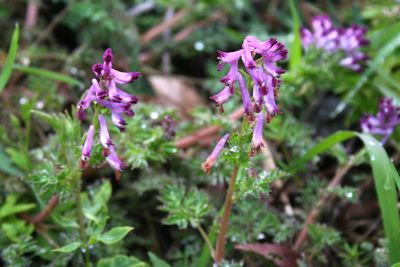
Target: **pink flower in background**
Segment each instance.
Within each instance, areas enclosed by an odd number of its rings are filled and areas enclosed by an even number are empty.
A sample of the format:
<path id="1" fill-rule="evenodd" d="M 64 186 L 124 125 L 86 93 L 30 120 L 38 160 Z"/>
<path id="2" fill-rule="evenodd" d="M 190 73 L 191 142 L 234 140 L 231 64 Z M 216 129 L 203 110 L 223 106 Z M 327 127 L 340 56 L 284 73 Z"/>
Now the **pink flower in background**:
<path id="1" fill-rule="evenodd" d="M 340 65 L 358 72 L 363 69 L 363 64 L 368 58 L 365 54 L 360 51 L 360 47 L 367 45 L 368 41 L 365 36 L 368 29 L 355 24 L 347 28 L 336 28 L 329 17 L 325 15 L 320 15 L 312 18 L 311 26 L 312 30 L 302 27 L 300 30 L 303 49 L 307 50 L 311 47 L 324 50 L 325 52 L 331 54 L 340 51 L 342 51 L 346 56 L 338 61 Z"/>
<path id="2" fill-rule="evenodd" d="M 364 133 L 369 133 L 379 135 L 383 137 L 381 141 L 382 144 L 386 143 L 397 126 L 400 122 L 400 107 L 395 106 L 392 99 L 388 98 L 382 98 L 379 104 L 379 108 L 378 112 L 376 116 L 369 114 L 364 115 L 360 122 L 361 127 Z"/>

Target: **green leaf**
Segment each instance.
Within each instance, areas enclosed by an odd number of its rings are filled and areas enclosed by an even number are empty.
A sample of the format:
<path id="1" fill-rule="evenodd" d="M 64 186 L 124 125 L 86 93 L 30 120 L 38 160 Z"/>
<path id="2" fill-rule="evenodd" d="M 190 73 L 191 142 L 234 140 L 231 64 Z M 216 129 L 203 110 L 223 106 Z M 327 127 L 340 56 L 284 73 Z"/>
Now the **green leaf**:
<path id="1" fill-rule="evenodd" d="M 291 44 L 291 48 L 290 52 L 289 63 L 290 69 L 292 70 L 298 66 L 301 60 L 301 48 L 300 27 L 300 19 L 298 11 L 296 4 L 297 0 L 289 0 L 289 6 L 292 17 L 292 22 L 293 40 Z"/>
<path id="2" fill-rule="evenodd" d="M 23 173 L 13 166 L 12 165 L 11 161 L 7 155 L 0 149 L 0 163 L 1 161 L 0 167 L 0 171 L 10 175 L 14 175 L 20 177 L 24 176 L 23 175 Z"/>
<path id="3" fill-rule="evenodd" d="M 36 75 L 40 76 L 47 79 L 59 81 L 78 86 L 83 86 L 83 83 L 69 76 L 52 71 L 47 70 L 35 67 L 28 66 L 24 66 L 15 64 L 14 69 L 27 74 Z"/>
<path id="4" fill-rule="evenodd" d="M 156 255 L 151 252 L 148 252 L 148 255 L 152 264 L 153 264 L 153 267 L 170 267 L 172 266 L 168 264 L 168 263 L 161 259 Z"/>
<path id="5" fill-rule="evenodd" d="M 390 267 L 400 267 L 400 262 L 394 264 Z"/>
<path id="6" fill-rule="evenodd" d="M 11 43 L 9 49 L 6 61 L 3 67 L 2 71 L 0 75 L 0 93 L 2 92 L 11 75 L 13 66 L 15 61 L 16 55 L 18 48 L 19 31 L 19 27 L 20 26 L 16 25 L 11 39 Z"/>
<path id="7" fill-rule="evenodd" d="M 13 194 L 11 194 L 7 196 L 7 197 L 4 204 L 1 206 L 0 211 L 0 219 L 2 219 L 8 216 L 27 211 L 32 209 L 36 207 L 36 205 L 34 204 L 17 204 L 17 195 Z"/>
<path id="8" fill-rule="evenodd" d="M 74 242 L 72 243 L 71 243 L 65 246 L 55 249 L 51 250 L 54 252 L 68 253 L 72 252 L 81 247 L 82 243 L 80 242 Z"/>
<path id="9" fill-rule="evenodd" d="M 117 242 L 123 239 L 128 233 L 134 229 L 135 228 L 126 226 L 124 227 L 116 227 L 104 233 L 98 237 L 98 240 L 106 244 L 112 244 Z"/>
<path id="10" fill-rule="evenodd" d="M 134 257 L 129 257 L 125 255 L 118 255 L 111 257 L 102 259 L 97 262 L 96 267 L 148 267 L 149 265 L 145 263 Z"/>
<path id="11" fill-rule="evenodd" d="M 204 216 L 208 214 L 210 207 L 207 196 L 205 193 L 194 188 L 186 193 L 184 187 L 176 185 L 168 185 L 162 189 L 159 199 L 163 204 L 159 209 L 168 212 L 168 215 L 163 221 L 164 224 L 172 225 L 174 224 L 182 229 L 186 228 L 190 225 L 195 228 L 199 226 Z"/>

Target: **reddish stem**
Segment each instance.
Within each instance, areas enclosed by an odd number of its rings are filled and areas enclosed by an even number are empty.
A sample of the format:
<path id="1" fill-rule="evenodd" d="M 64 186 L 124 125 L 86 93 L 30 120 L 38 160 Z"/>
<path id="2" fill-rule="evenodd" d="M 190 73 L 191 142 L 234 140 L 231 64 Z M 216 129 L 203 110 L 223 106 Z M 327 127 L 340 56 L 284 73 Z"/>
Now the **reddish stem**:
<path id="1" fill-rule="evenodd" d="M 240 168 L 236 165 L 235 164 L 230 180 L 228 190 L 225 201 L 224 206 L 224 211 L 223 216 L 221 222 L 220 232 L 217 241 L 215 255 L 215 261 L 218 265 L 221 262 L 224 257 L 225 246 L 226 240 L 226 234 L 228 229 L 228 225 L 229 219 L 233 204 L 233 196 L 234 188 L 239 169 Z"/>

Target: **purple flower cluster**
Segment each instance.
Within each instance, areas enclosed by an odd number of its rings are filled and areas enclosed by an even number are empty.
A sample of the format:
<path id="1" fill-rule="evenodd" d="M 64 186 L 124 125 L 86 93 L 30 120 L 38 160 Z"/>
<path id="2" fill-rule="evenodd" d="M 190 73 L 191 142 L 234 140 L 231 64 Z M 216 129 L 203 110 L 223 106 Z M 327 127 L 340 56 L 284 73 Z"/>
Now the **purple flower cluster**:
<path id="1" fill-rule="evenodd" d="M 313 46 L 316 48 L 321 49 L 331 54 L 340 51 L 344 51 L 345 57 L 339 61 L 339 64 L 355 71 L 362 71 L 362 63 L 368 59 L 366 55 L 360 51 L 360 48 L 369 43 L 365 36 L 367 29 L 358 25 L 353 24 L 353 25 L 347 28 L 336 28 L 328 16 L 323 15 L 313 17 L 311 24 L 312 28 L 312 32 L 308 29 L 303 27 L 300 29 L 302 44 L 306 50 Z"/>
<path id="2" fill-rule="evenodd" d="M 238 84 L 245 114 L 246 114 L 250 121 L 255 121 L 252 142 L 252 155 L 263 145 L 262 137 L 264 121 L 269 122 L 275 115 L 280 112 L 275 100 L 280 84 L 280 77 L 285 71 L 274 64 L 287 58 L 287 48 L 273 37 L 265 41 L 261 41 L 256 38 L 248 35 L 244 40 L 242 45 L 242 49 L 231 52 L 218 51 L 218 61 L 219 59 L 218 71 L 222 70 L 225 64 L 230 66 L 228 73 L 220 81 L 225 85 L 224 89 L 214 96 L 210 97 L 223 113 L 223 105 L 234 95 L 236 82 Z M 202 165 L 204 171 L 209 172 L 222 151 L 231 134 L 225 134 L 219 141 L 210 155 Z M 252 85 L 252 96 L 250 95 L 248 87 L 244 78 L 239 70 L 239 61 L 242 61 L 245 71 L 249 78 L 247 82 Z"/>
<path id="3" fill-rule="evenodd" d="M 218 59 L 220 62 L 218 66 L 218 71 L 222 70 L 224 65 L 230 65 L 229 73 L 220 80 L 225 84 L 224 89 L 214 96 L 210 97 L 223 111 L 223 105 L 234 95 L 236 82 L 238 83 L 245 113 L 252 122 L 255 117 L 254 113 L 257 113 L 256 125 L 253 135 L 253 150 L 259 149 L 262 144 L 262 132 L 265 115 L 268 122 L 272 117 L 280 112 L 275 100 L 280 84 L 280 77 L 285 71 L 274 64 L 287 58 L 287 50 L 284 45 L 273 38 L 263 41 L 251 36 L 247 36 L 242 45 L 242 49 L 232 52 L 228 52 L 218 51 Z M 243 62 L 244 68 L 249 77 L 248 83 L 252 82 L 252 99 L 244 78 L 239 70 L 239 61 Z"/>
<path id="4" fill-rule="evenodd" d="M 360 122 L 363 132 L 368 133 L 384 136 L 380 143 L 384 144 L 389 138 L 398 124 L 400 123 L 400 107 L 394 106 L 392 99 L 388 98 L 381 98 L 379 105 L 379 109 L 377 115 L 373 116 L 369 114 L 364 115 Z"/>
<path id="5" fill-rule="evenodd" d="M 77 105 L 77 116 L 82 122 L 86 117 L 86 111 L 92 102 L 96 103 L 100 106 L 107 109 L 111 112 L 111 121 L 121 131 L 125 131 L 126 122 L 123 115 L 130 117 L 135 116 L 131 107 L 139 101 L 138 97 L 128 94 L 117 87 L 117 84 L 125 84 L 133 82 L 140 76 L 140 72 L 122 72 L 115 70 L 112 66 L 113 57 L 112 50 L 109 48 L 105 50 L 103 57 L 103 64 L 97 64 L 93 65 L 92 70 L 98 79 L 92 79 L 92 84 L 83 97 Z M 119 173 L 126 167 L 125 163 L 120 160 L 117 155 L 110 137 L 107 124 L 103 114 L 100 112 L 97 118 L 94 118 L 93 123 L 89 128 L 82 150 L 81 163 L 81 168 L 86 168 L 91 154 L 94 136 L 96 130 L 95 126 L 98 122 L 99 128 L 99 136 L 100 142 L 103 148 L 103 155 L 111 167 Z"/>

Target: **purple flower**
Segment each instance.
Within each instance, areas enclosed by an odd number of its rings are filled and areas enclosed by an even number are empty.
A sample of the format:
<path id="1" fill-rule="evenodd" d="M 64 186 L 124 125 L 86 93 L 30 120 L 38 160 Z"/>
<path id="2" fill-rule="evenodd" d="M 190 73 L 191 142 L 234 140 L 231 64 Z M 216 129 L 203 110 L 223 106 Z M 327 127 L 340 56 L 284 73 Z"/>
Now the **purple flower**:
<path id="1" fill-rule="evenodd" d="M 119 159 L 115 151 L 114 146 L 111 146 L 109 150 L 109 154 L 106 158 L 106 160 L 113 169 L 115 170 L 116 174 L 115 176 L 118 181 L 120 179 L 121 173 L 127 166 L 124 162 Z"/>
<path id="2" fill-rule="evenodd" d="M 94 135 L 94 127 L 95 126 L 91 125 L 86 135 L 86 138 L 84 144 L 82 148 L 81 156 L 80 167 L 83 169 L 87 168 L 87 163 L 91 155 L 92 148 Z"/>
<path id="3" fill-rule="evenodd" d="M 321 15 L 313 17 L 311 24 L 312 26 L 313 32 L 303 27 L 300 30 L 302 42 L 303 47 L 307 50 L 310 46 L 314 46 L 317 48 L 322 49 L 330 53 L 335 52 L 338 47 L 338 30 L 334 26 L 331 21 L 329 17 L 325 15 Z"/>
<path id="4" fill-rule="evenodd" d="M 234 95 L 234 90 L 232 87 L 226 86 L 224 89 L 217 94 L 213 96 L 210 97 L 216 104 L 218 106 L 222 109 L 221 111 L 223 111 L 223 105 L 225 103 Z"/>
<path id="5" fill-rule="evenodd" d="M 250 154 L 253 155 L 255 155 L 258 150 L 263 146 L 263 132 L 264 120 L 264 116 L 263 112 L 260 112 L 256 117 L 256 121 L 253 133 L 252 142 L 252 149 Z"/>
<path id="6" fill-rule="evenodd" d="M 98 117 L 99 124 L 100 126 L 100 142 L 105 149 L 110 149 L 110 148 L 113 144 L 110 137 L 108 129 L 107 124 L 103 115 L 101 113 Z"/>
<path id="7" fill-rule="evenodd" d="M 332 23 L 329 17 L 325 15 L 313 17 L 311 24 L 312 26 L 313 32 L 303 27 L 300 29 L 302 44 L 305 50 L 307 50 L 312 46 L 321 49 L 330 54 L 341 51 L 346 55 L 343 59 L 339 60 L 340 65 L 358 72 L 362 70 L 362 63 L 368 59 L 366 55 L 360 52 L 360 48 L 368 44 L 368 41 L 365 36 L 367 29 L 358 25 L 353 25 L 347 28 L 336 28 Z"/>
<path id="8" fill-rule="evenodd" d="M 232 52 L 228 52 L 218 51 L 218 59 L 220 62 L 218 66 L 218 71 L 222 70 L 225 64 L 230 65 L 229 71 L 220 81 L 226 85 L 224 89 L 214 96 L 210 97 L 220 108 L 223 112 L 223 105 L 233 96 L 236 80 L 238 83 L 241 94 L 243 106 L 246 114 L 251 121 L 255 118 L 253 112 L 260 113 L 265 105 L 269 118 L 276 115 L 279 110 L 275 102 L 275 92 L 280 85 L 279 78 L 285 71 L 274 64 L 287 58 L 287 51 L 284 45 L 276 40 L 275 38 L 271 38 L 265 41 L 261 41 L 256 38 L 248 35 L 244 40 L 242 45 L 242 49 Z M 242 75 L 239 71 L 239 61 L 242 61 L 246 71 L 253 83 L 253 100 L 252 100 L 245 81 Z M 257 60 L 258 56 L 262 60 Z"/>
<path id="9" fill-rule="evenodd" d="M 202 165 L 202 169 L 207 173 L 209 173 L 216 160 L 217 160 L 225 145 L 230 136 L 230 134 L 225 134 L 218 142 L 212 152 L 206 160 Z"/>
<path id="10" fill-rule="evenodd" d="M 382 144 L 386 143 L 396 127 L 400 122 L 400 107 L 394 106 L 393 104 L 393 100 L 389 98 L 381 98 L 379 105 L 379 110 L 376 117 L 369 114 L 364 115 L 360 122 L 361 126 L 363 132 L 368 133 L 379 135 L 383 137 L 381 141 Z"/>
<path id="11" fill-rule="evenodd" d="M 124 84 L 133 82 L 140 76 L 140 72 L 123 72 L 116 70 L 112 67 L 113 59 L 112 49 L 108 48 L 103 55 L 103 63 L 97 63 L 92 66 L 92 70 L 98 79 L 92 79 L 92 84 L 83 97 L 77 105 L 77 116 L 80 120 L 84 120 L 86 116 L 86 111 L 93 101 L 102 107 L 110 110 L 112 123 L 122 131 L 124 131 L 127 124 L 123 115 L 130 117 L 135 114 L 131 106 L 139 101 L 138 97 L 129 94 L 117 87 L 117 84 Z M 106 120 L 102 112 L 93 121 L 94 125 L 97 119 L 99 124 L 99 138 L 100 142 L 103 147 L 103 155 L 112 168 L 116 170 L 116 177 L 119 178 L 121 172 L 126 166 L 116 155 L 115 149 L 110 137 Z M 93 139 L 96 129 L 92 124 L 89 129 L 82 151 L 81 165 L 86 164 L 87 160 L 90 156 Z"/>

